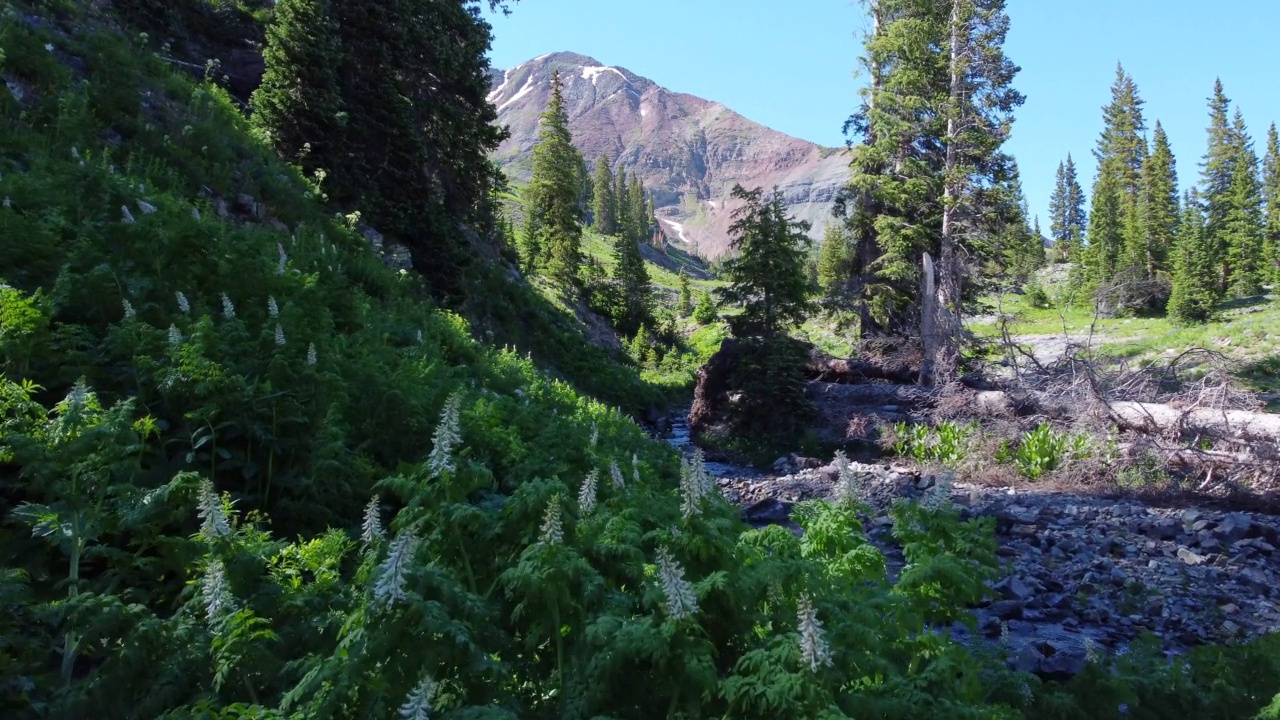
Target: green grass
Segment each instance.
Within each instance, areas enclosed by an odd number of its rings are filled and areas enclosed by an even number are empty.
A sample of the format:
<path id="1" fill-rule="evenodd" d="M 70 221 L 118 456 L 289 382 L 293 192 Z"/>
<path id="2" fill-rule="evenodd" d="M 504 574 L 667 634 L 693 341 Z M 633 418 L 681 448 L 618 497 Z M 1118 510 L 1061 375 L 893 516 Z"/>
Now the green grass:
<path id="1" fill-rule="evenodd" d="M 994 318 L 998 311 L 1013 318 L 1008 330 L 1015 336 L 1070 334 L 1073 338 L 1085 338 L 1092 330 L 1095 348 L 1105 355 L 1137 365 L 1167 363 L 1188 349 L 1199 347 L 1218 352 L 1227 358 L 1236 377 L 1254 389 L 1265 392 L 1280 392 L 1280 376 L 1275 371 L 1280 365 L 1280 299 L 1275 296 L 1225 303 L 1214 321 L 1200 325 L 1180 325 L 1165 317 L 1136 317 L 1102 318 L 1081 307 L 1034 308 L 1029 306 L 1022 295 L 989 296 L 982 300 L 985 314 L 966 326 L 980 339 L 997 340 L 1001 331 Z"/>

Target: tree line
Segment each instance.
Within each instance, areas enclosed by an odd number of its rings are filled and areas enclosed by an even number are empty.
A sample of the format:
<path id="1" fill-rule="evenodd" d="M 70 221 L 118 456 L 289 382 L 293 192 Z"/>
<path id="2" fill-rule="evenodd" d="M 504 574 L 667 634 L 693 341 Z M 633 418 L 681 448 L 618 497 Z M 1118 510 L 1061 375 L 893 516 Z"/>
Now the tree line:
<path id="1" fill-rule="evenodd" d="M 1220 80 L 1216 81 L 1209 101 L 1208 137 L 1198 184 L 1180 193 L 1176 161 L 1161 122 L 1155 122 L 1148 142 L 1144 105 L 1135 80 L 1120 66 L 1111 90 L 1111 101 L 1103 110 L 1103 129 L 1094 152 L 1099 165 L 1087 211 L 1071 155 L 1059 166 L 1051 204 L 1051 231 L 1055 261 L 1072 262 L 1071 291 L 1080 302 L 1097 302 L 1105 312 L 1167 311 L 1170 317 L 1183 322 L 1207 322 L 1224 299 L 1257 296 L 1266 284 L 1280 281 L 1280 142 L 1274 122 L 1268 129 L 1264 153 L 1260 160 L 1240 109 L 1233 109 Z"/>

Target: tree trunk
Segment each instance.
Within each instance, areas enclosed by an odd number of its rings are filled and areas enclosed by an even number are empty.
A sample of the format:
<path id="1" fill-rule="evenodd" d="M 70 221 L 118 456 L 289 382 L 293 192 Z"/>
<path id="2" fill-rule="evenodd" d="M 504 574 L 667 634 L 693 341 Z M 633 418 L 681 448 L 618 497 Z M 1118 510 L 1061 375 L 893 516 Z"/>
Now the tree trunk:
<path id="1" fill-rule="evenodd" d="M 952 380 L 958 373 L 961 299 L 959 258 L 956 248 L 957 214 L 963 181 L 958 172 L 959 159 L 958 152 L 960 115 L 963 104 L 962 91 L 961 0 L 953 0 L 950 27 L 950 75 L 944 182 L 943 209 L 939 264 L 935 271 L 931 258 L 925 253 L 925 293 L 922 299 L 922 318 L 921 329 L 925 352 L 920 377 L 921 384 L 928 385 Z"/>

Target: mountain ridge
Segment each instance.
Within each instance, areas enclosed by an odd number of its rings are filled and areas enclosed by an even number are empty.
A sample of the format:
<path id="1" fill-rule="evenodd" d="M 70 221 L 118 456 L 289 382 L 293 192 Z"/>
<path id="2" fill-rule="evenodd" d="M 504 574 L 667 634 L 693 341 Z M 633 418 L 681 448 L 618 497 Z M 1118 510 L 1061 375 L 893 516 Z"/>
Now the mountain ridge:
<path id="1" fill-rule="evenodd" d="M 539 117 L 549 99 L 552 76 L 559 71 L 573 139 L 590 165 L 606 154 L 615 173 L 620 166 L 638 175 L 654 198 L 660 223 L 670 239 L 680 241 L 701 255 L 712 258 L 725 254 L 729 246 L 728 230 L 736 204 L 728 197 L 734 184 L 769 189 L 777 185 L 795 218 L 812 223 L 811 234 L 818 237 L 829 218 L 837 193 L 846 181 L 848 161 L 841 149 L 825 147 L 764 126 L 715 101 L 673 91 L 623 67 L 606 65 L 591 57 L 570 51 L 545 54 L 507 69 L 492 71 L 489 99 L 498 110 L 499 121 L 511 128 L 511 135 L 494 154 L 499 165 L 516 181 L 527 180 L 531 172 L 531 152 L 537 136 Z"/>

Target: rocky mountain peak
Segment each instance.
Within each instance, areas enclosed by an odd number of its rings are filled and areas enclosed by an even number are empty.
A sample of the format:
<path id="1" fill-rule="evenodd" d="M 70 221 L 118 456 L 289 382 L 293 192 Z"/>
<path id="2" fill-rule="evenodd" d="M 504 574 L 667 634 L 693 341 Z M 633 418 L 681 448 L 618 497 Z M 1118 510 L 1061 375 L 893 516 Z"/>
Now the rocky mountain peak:
<path id="1" fill-rule="evenodd" d="M 538 119 L 549 99 L 552 76 L 559 70 L 571 132 L 589 164 L 606 155 L 615 172 L 621 166 L 638 175 L 655 199 L 659 218 L 670 240 L 683 242 L 704 256 L 715 257 L 727 251 L 733 204 L 728 197 L 733 185 L 779 187 L 796 217 L 813 223 L 813 235 L 819 235 L 829 217 L 834 198 L 847 177 L 847 159 L 842 152 L 791 137 L 746 119 L 721 104 L 684 93 L 673 92 L 625 68 L 607 65 L 593 58 L 570 52 L 559 52 L 537 57 L 509 69 L 492 72 L 490 100 L 498 110 L 500 121 L 511 128 L 511 137 L 498 149 L 497 160 L 515 182 L 526 182 L 531 172 L 531 154 L 538 132 Z"/>

